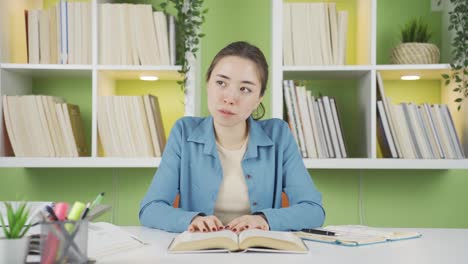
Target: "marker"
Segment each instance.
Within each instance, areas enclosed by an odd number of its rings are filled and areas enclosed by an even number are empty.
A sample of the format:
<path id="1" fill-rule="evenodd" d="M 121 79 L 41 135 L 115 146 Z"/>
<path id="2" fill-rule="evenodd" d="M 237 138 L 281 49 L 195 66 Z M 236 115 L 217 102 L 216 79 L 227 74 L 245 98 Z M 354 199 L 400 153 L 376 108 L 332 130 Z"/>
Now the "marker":
<path id="1" fill-rule="evenodd" d="M 68 204 L 64 202 L 60 202 L 55 205 L 55 214 L 59 221 L 64 221 L 66 217 L 68 209 Z"/>
<path id="2" fill-rule="evenodd" d="M 68 215 L 68 220 L 74 221 L 78 221 L 80 218 L 85 208 L 86 207 L 84 203 L 80 202 L 75 202 L 70 211 Z M 65 224 L 65 227 L 68 232 L 71 232 L 73 228 L 73 226 L 75 225 L 67 223 L 69 224 Z"/>

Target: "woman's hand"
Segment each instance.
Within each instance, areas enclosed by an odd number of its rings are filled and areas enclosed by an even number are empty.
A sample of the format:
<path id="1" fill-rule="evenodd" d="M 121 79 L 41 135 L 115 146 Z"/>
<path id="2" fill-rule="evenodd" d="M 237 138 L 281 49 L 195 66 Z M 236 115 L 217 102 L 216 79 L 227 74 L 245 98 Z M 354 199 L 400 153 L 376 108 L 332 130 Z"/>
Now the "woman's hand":
<path id="1" fill-rule="evenodd" d="M 210 232 L 219 231 L 224 229 L 224 227 L 222 223 L 216 216 L 212 215 L 210 216 L 196 216 L 188 227 L 188 231 L 191 232 L 197 232 L 195 231 L 204 232 Z"/>
<path id="2" fill-rule="evenodd" d="M 226 229 L 229 229 L 237 233 L 249 229 L 254 229 L 269 230 L 269 225 L 267 221 L 262 214 L 258 214 L 260 215 L 244 215 L 233 220 L 228 224 L 227 223 Z"/>

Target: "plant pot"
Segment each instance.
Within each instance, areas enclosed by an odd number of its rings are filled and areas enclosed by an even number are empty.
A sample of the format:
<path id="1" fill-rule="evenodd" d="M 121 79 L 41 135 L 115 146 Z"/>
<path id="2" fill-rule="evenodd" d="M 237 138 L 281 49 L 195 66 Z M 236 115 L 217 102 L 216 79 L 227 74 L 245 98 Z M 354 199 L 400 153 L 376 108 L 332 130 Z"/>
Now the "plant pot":
<path id="1" fill-rule="evenodd" d="M 402 43 L 393 48 L 391 56 L 391 62 L 394 64 L 435 64 L 439 63 L 440 59 L 440 53 L 439 49 L 436 45 L 429 43 Z"/>
<path id="2" fill-rule="evenodd" d="M 0 238 L 0 264 L 21 264 L 25 263 L 26 258 L 28 250 L 29 242 L 29 237 L 22 237 L 24 238 L 14 239 Z"/>

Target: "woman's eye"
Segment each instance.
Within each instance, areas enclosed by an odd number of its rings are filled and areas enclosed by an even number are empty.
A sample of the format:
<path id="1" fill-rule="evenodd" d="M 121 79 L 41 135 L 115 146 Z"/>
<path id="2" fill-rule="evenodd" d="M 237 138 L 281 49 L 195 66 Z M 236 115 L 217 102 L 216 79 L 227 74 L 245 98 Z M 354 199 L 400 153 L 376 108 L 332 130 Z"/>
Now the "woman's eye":
<path id="1" fill-rule="evenodd" d="M 216 80 L 216 84 L 220 86 L 225 87 L 226 85 L 224 81 L 222 81 L 218 80 L 217 82 Z"/>
<path id="2" fill-rule="evenodd" d="M 251 91 L 252 90 L 246 87 L 241 87 L 240 90 L 241 92 L 246 93 L 250 93 Z"/>

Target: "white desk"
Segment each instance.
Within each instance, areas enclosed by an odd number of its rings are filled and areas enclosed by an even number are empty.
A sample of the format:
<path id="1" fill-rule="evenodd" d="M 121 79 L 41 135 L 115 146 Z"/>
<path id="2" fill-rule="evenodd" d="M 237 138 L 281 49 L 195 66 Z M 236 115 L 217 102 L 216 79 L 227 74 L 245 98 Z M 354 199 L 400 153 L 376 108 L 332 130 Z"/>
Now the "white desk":
<path id="1" fill-rule="evenodd" d="M 452 264 L 459 263 L 468 263 L 468 229 L 409 229 L 421 233 L 423 238 L 357 247 L 347 247 L 307 241 L 310 253 L 304 255 L 296 254 L 252 253 L 171 254 L 167 252 L 167 247 L 176 234 L 143 227 L 125 227 L 123 228 L 151 244 L 140 248 L 110 256 L 98 261 L 97 263 L 187 263 L 216 264 L 239 263 L 245 264 L 274 263 L 302 263 L 312 264 L 316 263 L 357 264 L 378 264 L 397 263 L 402 264 L 406 263 L 417 264 L 448 263 Z M 402 227 L 397 230 L 406 230 Z"/>

